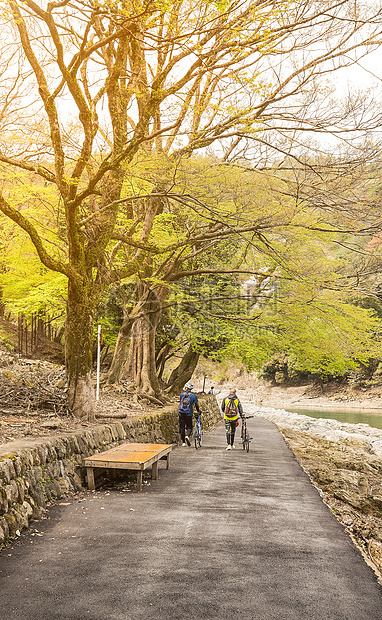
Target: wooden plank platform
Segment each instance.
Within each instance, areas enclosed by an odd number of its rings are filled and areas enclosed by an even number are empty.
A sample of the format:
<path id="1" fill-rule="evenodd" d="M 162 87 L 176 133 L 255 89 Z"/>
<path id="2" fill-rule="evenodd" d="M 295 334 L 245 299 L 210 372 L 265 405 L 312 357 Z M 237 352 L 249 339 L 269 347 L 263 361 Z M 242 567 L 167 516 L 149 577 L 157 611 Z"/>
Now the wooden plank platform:
<path id="1" fill-rule="evenodd" d="M 127 442 L 101 453 L 95 454 L 89 457 L 84 458 L 83 464 L 87 471 L 87 480 L 89 490 L 95 490 L 95 483 L 94 468 L 101 468 L 113 472 L 117 469 L 137 470 L 137 492 L 141 491 L 144 470 L 151 466 L 152 470 L 151 476 L 153 480 L 158 479 L 158 461 L 161 459 L 167 459 L 166 469 L 169 469 L 170 459 L 170 454 L 173 448 L 173 444 L 161 444 L 131 443 Z"/>

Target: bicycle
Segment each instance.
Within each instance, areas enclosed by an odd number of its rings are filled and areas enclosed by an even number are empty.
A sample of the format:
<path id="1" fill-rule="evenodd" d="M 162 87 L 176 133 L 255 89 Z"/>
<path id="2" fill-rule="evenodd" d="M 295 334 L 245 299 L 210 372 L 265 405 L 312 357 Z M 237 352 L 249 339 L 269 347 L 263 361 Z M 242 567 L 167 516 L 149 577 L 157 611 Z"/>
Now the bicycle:
<path id="1" fill-rule="evenodd" d="M 202 446 L 203 433 L 203 430 L 200 413 L 194 425 L 193 435 L 196 450 Z"/>
<path id="2" fill-rule="evenodd" d="M 252 439 L 252 437 L 250 437 L 249 432 L 247 428 L 247 419 L 255 417 L 252 415 L 249 416 L 243 415 L 242 419 L 241 436 L 241 440 L 243 448 L 246 452 L 249 452 L 250 443 Z"/>

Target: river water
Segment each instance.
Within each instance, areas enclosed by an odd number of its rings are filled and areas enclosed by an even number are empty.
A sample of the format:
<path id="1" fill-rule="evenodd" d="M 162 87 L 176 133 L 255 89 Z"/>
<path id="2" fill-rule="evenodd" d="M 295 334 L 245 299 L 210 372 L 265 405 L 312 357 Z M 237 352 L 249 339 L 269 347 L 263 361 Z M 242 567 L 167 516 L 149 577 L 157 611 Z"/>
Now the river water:
<path id="1" fill-rule="evenodd" d="M 334 419 L 341 422 L 353 424 L 367 424 L 375 428 L 382 429 L 382 409 L 343 409 L 339 408 L 328 410 L 330 409 L 315 409 L 305 408 L 307 409 L 291 408 L 289 407 L 284 410 L 291 412 L 305 415 L 316 418 Z"/>

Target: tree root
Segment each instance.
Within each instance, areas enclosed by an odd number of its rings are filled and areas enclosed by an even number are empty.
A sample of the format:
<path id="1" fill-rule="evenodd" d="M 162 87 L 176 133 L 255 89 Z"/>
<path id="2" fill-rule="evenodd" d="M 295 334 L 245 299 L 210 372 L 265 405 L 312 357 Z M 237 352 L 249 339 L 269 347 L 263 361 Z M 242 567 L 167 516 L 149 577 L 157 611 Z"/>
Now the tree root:
<path id="1" fill-rule="evenodd" d="M 108 414 L 96 413 L 95 416 L 95 418 L 111 419 L 122 419 L 126 418 L 128 414 L 126 413 L 114 413 Z"/>
<path id="2" fill-rule="evenodd" d="M 168 401 L 165 399 L 160 399 L 152 396 L 146 393 L 140 392 L 137 393 L 138 398 L 142 398 L 147 399 L 152 402 L 160 406 L 164 406 Z"/>

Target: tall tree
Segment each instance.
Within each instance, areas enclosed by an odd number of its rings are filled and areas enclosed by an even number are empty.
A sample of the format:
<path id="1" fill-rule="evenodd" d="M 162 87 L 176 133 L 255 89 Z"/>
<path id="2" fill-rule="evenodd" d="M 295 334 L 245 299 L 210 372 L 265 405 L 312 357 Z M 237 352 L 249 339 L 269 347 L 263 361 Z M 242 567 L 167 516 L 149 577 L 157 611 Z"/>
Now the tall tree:
<path id="1" fill-rule="evenodd" d="M 354 62 L 354 49 L 362 53 L 379 45 L 381 6 L 369 5 L 359 10 L 359 2 L 328 1 L 283 3 L 282 7 L 270 0 L 251 2 L 156 1 L 122 0 L 118 2 L 69 0 L 36 4 L 34 0 L 6 0 L 1 20 L 1 100 L 0 104 L 1 142 L 0 159 L 8 175 L 9 168 L 31 171 L 39 181 L 55 187 L 56 240 L 46 239 L 34 219 L 25 215 L 23 202 L 16 200 L 10 185 L 0 195 L 0 210 L 30 236 L 43 265 L 68 277 L 66 340 L 69 405 L 76 416 L 93 415 L 94 395 L 91 374 L 92 326 L 95 308 L 103 290 L 114 281 L 138 272 L 147 247 L 140 239 L 144 230 L 163 209 L 156 196 L 167 189 L 168 177 L 159 179 L 152 198 L 141 204 L 143 226 L 138 232 L 136 221 L 125 227 L 124 236 L 136 250 L 118 271 L 109 265 L 110 244 L 122 207 L 127 220 L 132 220 L 132 201 L 126 201 L 125 171 L 139 149 L 153 149 L 178 159 L 219 142 L 219 149 L 226 159 L 245 142 L 260 144 L 268 139 L 265 129 L 290 135 L 295 130 L 362 129 L 362 124 L 377 122 L 370 114 L 354 125 L 348 113 L 322 105 L 317 81 L 340 66 Z"/>

